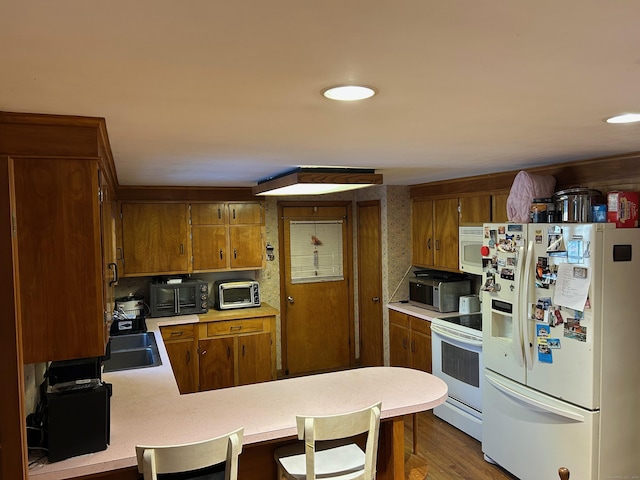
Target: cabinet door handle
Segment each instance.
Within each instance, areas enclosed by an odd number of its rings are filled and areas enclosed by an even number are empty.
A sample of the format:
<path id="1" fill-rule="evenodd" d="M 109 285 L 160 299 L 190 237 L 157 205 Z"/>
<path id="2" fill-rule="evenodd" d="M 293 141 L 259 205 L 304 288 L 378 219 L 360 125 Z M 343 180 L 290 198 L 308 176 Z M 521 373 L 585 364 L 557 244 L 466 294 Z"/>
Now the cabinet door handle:
<path id="1" fill-rule="evenodd" d="M 237 249 L 234 248 L 234 259 L 238 258 L 237 257 Z"/>
<path id="2" fill-rule="evenodd" d="M 180 244 L 180 254 L 184 254 L 184 244 Z"/>
<path id="3" fill-rule="evenodd" d="M 430 237 L 427 241 L 427 247 L 430 251 L 431 247 L 431 241 Z"/>
<path id="4" fill-rule="evenodd" d="M 218 208 L 218 219 L 221 219 L 221 210 L 222 209 Z"/>
<path id="5" fill-rule="evenodd" d="M 243 343 L 242 348 L 242 355 L 244 358 L 245 354 L 245 346 Z"/>
<path id="6" fill-rule="evenodd" d="M 402 345 L 403 343 L 403 349 L 407 349 L 408 340 L 407 338 L 403 338 Z"/>
<path id="7" fill-rule="evenodd" d="M 415 352 L 415 340 L 411 342 L 411 351 L 414 352 Z"/>
<path id="8" fill-rule="evenodd" d="M 221 261 L 223 258 L 223 251 L 221 248 L 219 252 L 220 258 Z"/>
<path id="9" fill-rule="evenodd" d="M 117 263 L 112 262 L 108 264 L 108 267 L 114 271 L 113 275 L 113 279 L 108 283 L 110 287 L 118 282 L 119 278 L 118 271 Z"/>
<path id="10" fill-rule="evenodd" d="M 231 351 L 229 346 L 228 348 L 227 357 L 229 359 L 231 355 Z"/>
<path id="11" fill-rule="evenodd" d="M 435 242 L 435 250 L 439 250 L 439 246 L 440 242 L 441 241 L 437 240 Z"/>
<path id="12" fill-rule="evenodd" d="M 190 363 L 191 359 L 191 352 L 189 351 L 187 351 L 186 362 L 188 364 Z"/>
<path id="13" fill-rule="evenodd" d="M 235 209 L 236 208 L 232 209 L 232 213 L 234 221 L 236 218 L 236 213 Z"/>
<path id="14" fill-rule="evenodd" d="M 203 350 L 202 352 L 201 350 L 201 355 L 206 355 L 207 354 L 207 350 Z"/>

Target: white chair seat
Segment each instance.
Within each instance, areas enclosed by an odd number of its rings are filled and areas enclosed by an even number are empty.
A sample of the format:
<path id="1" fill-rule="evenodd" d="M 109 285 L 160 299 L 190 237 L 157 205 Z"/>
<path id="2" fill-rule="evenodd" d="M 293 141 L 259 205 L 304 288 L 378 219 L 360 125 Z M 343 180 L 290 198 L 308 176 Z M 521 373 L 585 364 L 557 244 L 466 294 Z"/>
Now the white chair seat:
<path id="1" fill-rule="evenodd" d="M 315 466 L 316 478 L 322 478 L 330 475 L 333 478 L 352 478 L 358 475 L 348 475 L 354 473 L 361 475 L 365 462 L 365 454 L 355 443 L 321 450 L 315 452 Z M 302 479 L 306 479 L 306 458 L 304 450 L 304 446 L 297 445 L 293 445 L 278 450 L 279 461 L 290 476 Z M 291 452 L 286 451 L 289 448 Z"/>
<path id="2" fill-rule="evenodd" d="M 325 416 L 309 416 L 297 415 L 296 420 L 299 439 L 303 442 L 279 448 L 273 453 L 278 466 L 278 480 L 329 480 L 375 480 L 377 451 L 381 404 L 377 404 L 357 411 Z M 354 442 L 354 438 L 366 433 L 366 447 L 364 451 Z"/>

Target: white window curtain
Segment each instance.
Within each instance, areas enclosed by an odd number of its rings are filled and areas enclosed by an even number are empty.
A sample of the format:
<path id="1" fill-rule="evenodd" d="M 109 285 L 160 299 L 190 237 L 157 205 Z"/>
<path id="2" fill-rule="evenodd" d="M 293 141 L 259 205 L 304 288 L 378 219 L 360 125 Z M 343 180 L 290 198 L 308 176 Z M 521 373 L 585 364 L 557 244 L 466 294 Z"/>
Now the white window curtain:
<path id="1" fill-rule="evenodd" d="M 328 221 L 290 221 L 291 283 L 306 283 L 330 281 L 340 281 L 344 279 L 343 264 L 342 232 L 343 220 L 332 220 Z"/>

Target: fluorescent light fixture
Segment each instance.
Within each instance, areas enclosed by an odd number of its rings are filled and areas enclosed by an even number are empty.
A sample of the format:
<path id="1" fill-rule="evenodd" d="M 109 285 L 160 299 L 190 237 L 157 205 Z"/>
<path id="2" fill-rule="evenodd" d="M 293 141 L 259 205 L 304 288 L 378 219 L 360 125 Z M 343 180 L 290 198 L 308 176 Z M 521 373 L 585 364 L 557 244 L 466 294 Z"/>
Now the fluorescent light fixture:
<path id="1" fill-rule="evenodd" d="M 375 170 L 369 169 L 343 168 L 313 167 L 299 167 L 282 174 L 262 180 L 253 189 L 253 195 L 314 195 L 347 191 L 374 185 L 379 185 L 383 183 L 382 174 L 375 174 Z"/>
<path id="2" fill-rule="evenodd" d="M 616 124 L 640 122 L 640 113 L 627 113 L 629 114 L 624 114 L 608 118 L 605 121 L 608 123 Z"/>
<path id="3" fill-rule="evenodd" d="M 343 85 L 326 88 L 322 92 L 323 96 L 329 99 L 343 101 L 353 101 L 366 99 L 375 95 L 376 91 L 372 88 L 364 86 L 350 85 Z"/>

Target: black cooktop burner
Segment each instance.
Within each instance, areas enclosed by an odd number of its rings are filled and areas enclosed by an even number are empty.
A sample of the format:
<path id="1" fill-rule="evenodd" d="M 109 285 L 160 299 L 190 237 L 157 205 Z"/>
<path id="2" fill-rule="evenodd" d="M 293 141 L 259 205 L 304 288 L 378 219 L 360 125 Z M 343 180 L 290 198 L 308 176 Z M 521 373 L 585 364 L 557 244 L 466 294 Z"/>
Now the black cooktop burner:
<path id="1" fill-rule="evenodd" d="M 482 331 L 482 313 L 473 313 L 471 314 L 463 314 L 444 318 L 440 317 L 440 320 L 444 321 L 479 331 Z"/>

